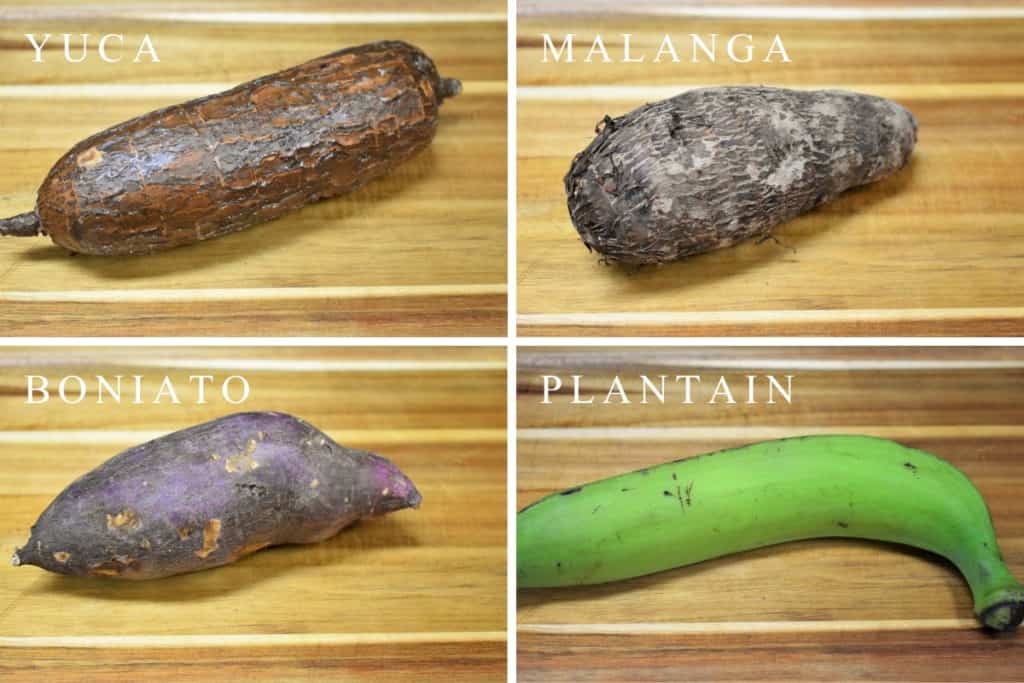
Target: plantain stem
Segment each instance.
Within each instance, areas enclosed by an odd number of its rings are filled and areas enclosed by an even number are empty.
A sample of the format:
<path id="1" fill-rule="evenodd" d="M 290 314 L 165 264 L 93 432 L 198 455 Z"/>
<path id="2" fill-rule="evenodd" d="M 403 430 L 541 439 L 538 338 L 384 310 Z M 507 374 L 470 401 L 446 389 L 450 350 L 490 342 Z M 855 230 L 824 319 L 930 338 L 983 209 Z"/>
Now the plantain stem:
<path id="1" fill-rule="evenodd" d="M 1024 620 L 1024 587 L 1012 580 L 1011 585 L 991 590 L 980 597 L 975 607 L 976 614 L 981 622 L 986 626 L 998 631 L 1011 631 L 1017 628 Z"/>
<path id="2" fill-rule="evenodd" d="M 0 219 L 0 235 L 7 236 L 32 237 L 41 234 L 39 219 L 35 210 L 4 219 Z"/>

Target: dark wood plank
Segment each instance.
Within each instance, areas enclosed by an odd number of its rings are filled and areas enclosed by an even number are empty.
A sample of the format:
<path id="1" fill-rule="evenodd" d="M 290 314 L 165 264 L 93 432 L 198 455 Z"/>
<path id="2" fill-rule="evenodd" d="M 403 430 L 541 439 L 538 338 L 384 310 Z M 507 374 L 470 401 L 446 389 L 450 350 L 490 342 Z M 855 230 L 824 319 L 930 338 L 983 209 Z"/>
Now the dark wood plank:
<path id="1" fill-rule="evenodd" d="M 790 631 L 779 633 L 757 632 L 756 627 L 741 633 L 690 633 L 675 635 L 642 634 L 630 635 L 536 634 L 520 632 L 518 636 L 519 681 L 629 680 L 634 681 L 785 681 L 862 680 L 885 681 L 1021 681 L 1024 658 L 1024 639 L 1017 637 L 993 637 L 977 629 L 940 630 Z"/>

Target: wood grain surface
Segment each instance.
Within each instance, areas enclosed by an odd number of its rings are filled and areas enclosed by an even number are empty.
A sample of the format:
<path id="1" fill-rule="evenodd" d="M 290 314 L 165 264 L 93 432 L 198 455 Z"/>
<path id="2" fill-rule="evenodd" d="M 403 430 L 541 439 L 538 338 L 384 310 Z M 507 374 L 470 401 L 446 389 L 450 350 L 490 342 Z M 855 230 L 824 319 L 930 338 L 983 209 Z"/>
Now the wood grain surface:
<path id="1" fill-rule="evenodd" d="M 1005 559 L 1018 576 L 1024 575 L 1024 506 L 1018 493 L 1024 484 L 1024 410 L 1021 406 L 1024 349 L 902 349 L 881 347 L 860 349 L 524 349 L 519 356 L 517 508 L 557 490 L 669 460 L 767 439 L 810 433 L 862 433 L 888 437 L 937 454 L 963 470 L 987 499 Z M 899 546 L 864 541 L 824 539 L 780 545 L 618 583 L 579 588 L 522 590 L 518 595 L 518 664 L 521 680 L 782 680 L 1020 681 L 1024 651 L 1020 634 L 994 638 L 977 627 L 968 587 L 951 565 L 936 557 Z M 570 406 L 571 390 L 540 406 L 540 374 L 584 374 L 587 387 L 594 390 L 617 373 L 628 391 L 639 390 L 638 373 L 697 374 L 712 382 L 723 376 L 742 387 L 748 374 L 793 374 L 793 404 L 707 405 L 711 388 L 694 389 L 694 405 Z"/>
<path id="2" fill-rule="evenodd" d="M 1019 191 L 1024 152 L 1020 131 L 1024 106 L 1024 12 L 1019 5 L 846 2 L 838 6 L 802 3 L 685 3 L 635 2 L 614 14 L 608 3 L 527 3 L 518 21 L 518 310 L 520 335 L 540 335 L 1014 335 L 1024 330 L 1023 283 L 1008 274 L 1017 271 L 1024 256 L 1024 197 Z M 696 86 L 757 83 L 802 88 L 845 88 L 892 98 L 909 108 L 919 120 L 919 141 L 909 166 L 886 181 L 848 192 L 835 201 L 776 229 L 777 242 L 749 243 L 664 266 L 633 271 L 605 265 L 584 248 L 568 217 L 562 181 L 574 155 L 592 139 L 594 126 L 606 114 L 614 116 Z M 544 32 L 561 42 L 568 32 L 576 33 L 576 63 L 542 62 Z M 690 34 L 719 34 L 719 59 L 691 64 Z M 752 34 L 755 58 L 748 63 L 732 63 L 725 54 L 725 42 L 734 34 Z M 663 35 L 670 34 L 683 62 L 652 63 Z M 597 32 L 601 34 L 614 62 L 583 61 Z M 781 35 L 791 63 L 763 62 L 775 34 Z M 644 64 L 622 63 L 623 33 L 632 33 L 633 58 L 646 53 Z"/>
<path id="3" fill-rule="evenodd" d="M 178 335 L 279 336 L 500 335 L 506 326 L 506 4 L 492 1 L 419 6 L 402 3 L 345 3 L 345 8 L 311 0 L 284 5 L 266 2 L 113 4 L 45 3 L 0 9 L 0 216 L 31 210 L 36 191 L 51 165 L 77 141 L 111 125 L 159 107 L 209 94 L 341 48 L 380 39 L 403 39 L 425 49 L 444 75 L 463 79 L 464 93 L 445 103 L 432 147 L 388 176 L 344 197 L 322 202 L 242 233 L 148 257 L 120 259 L 71 256 L 45 239 L 7 238 L 0 241 L 0 324 L 8 335 Z M 82 64 L 65 63 L 61 33 L 90 33 L 90 53 Z M 99 59 L 94 42 L 108 32 L 125 36 L 121 62 L 109 65 Z M 161 63 L 131 63 L 143 34 L 153 39 Z M 33 51 L 23 34 L 53 32 L 41 64 L 32 63 Z"/>
<path id="4" fill-rule="evenodd" d="M 374 680 L 401 680 L 411 675 L 444 676 L 453 680 L 504 680 L 506 669 L 505 367 L 502 349 L 141 348 L 0 349 L 0 505 L 0 553 L 9 557 L 49 501 L 73 479 L 131 444 L 237 410 L 212 391 L 205 406 L 189 405 L 188 375 L 245 375 L 253 390 L 242 410 L 282 410 L 308 419 L 343 444 L 373 450 L 395 461 L 413 479 L 425 497 L 421 509 L 362 523 L 318 545 L 273 547 L 224 568 L 148 582 L 79 581 L 28 567 L 0 570 L 0 678 L 23 681 L 31 674 L 40 680 L 300 680 L 362 676 Z M 25 374 L 41 374 L 58 381 L 62 376 L 142 375 L 145 404 L 96 405 L 94 393 L 82 405 L 25 406 Z M 166 374 L 178 388 L 183 405 L 152 404 L 153 394 Z"/>

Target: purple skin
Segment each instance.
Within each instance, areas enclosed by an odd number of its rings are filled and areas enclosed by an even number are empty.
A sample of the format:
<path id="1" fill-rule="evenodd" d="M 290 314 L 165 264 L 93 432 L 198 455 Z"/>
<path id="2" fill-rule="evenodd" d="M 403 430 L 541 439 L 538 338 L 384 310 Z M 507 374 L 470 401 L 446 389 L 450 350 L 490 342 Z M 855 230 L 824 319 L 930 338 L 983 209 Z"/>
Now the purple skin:
<path id="1" fill-rule="evenodd" d="M 252 412 L 231 415 L 176 432 L 124 451 L 70 484 L 44 511 L 32 529 L 30 540 L 11 558 L 14 565 L 29 564 L 62 574 L 130 579 L 157 578 L 225 565 L 264 547 L 281 544 L 320 542 L 359 520 L 418 505 L 422 498 L 412 482 L 391 462 L 372 453 L 345 448 L 303 420 L 282 413 Z"/>

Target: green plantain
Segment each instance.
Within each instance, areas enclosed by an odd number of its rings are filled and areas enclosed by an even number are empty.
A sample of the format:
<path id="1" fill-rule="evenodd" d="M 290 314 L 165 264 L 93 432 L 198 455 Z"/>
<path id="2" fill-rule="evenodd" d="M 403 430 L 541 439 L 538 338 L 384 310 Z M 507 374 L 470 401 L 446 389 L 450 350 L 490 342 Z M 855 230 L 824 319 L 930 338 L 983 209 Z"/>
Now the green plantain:
<path id="1" fill-rule="evenodd" d="M 998 630 L 1013 630 L 1024 619 L 1024 587 L 1014 578 L 1002 559 L 985 500 L 963 473 L 936 456 L 888 440 L 863 436 L 812 436 L 763 442 L 643 469 L 552 494 L 524 508 L 517 516 L 518 587 L 523 588 L 596 584 L 645 575 L 767 545 L 820 537 L 853 537 L 905 544 L 941 555 L 953 563 L 965 577 L 973 594 L 975 613 L 985 625 Z"/>

